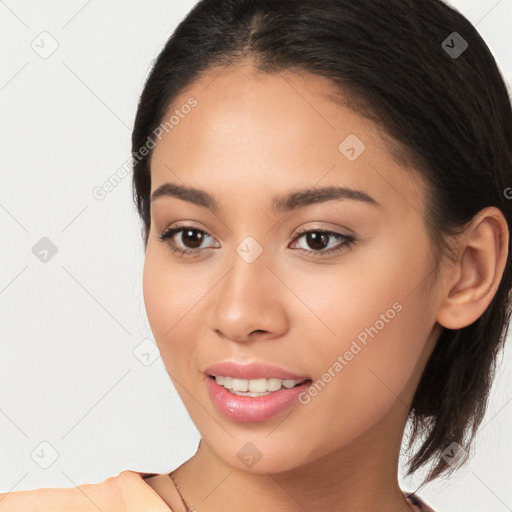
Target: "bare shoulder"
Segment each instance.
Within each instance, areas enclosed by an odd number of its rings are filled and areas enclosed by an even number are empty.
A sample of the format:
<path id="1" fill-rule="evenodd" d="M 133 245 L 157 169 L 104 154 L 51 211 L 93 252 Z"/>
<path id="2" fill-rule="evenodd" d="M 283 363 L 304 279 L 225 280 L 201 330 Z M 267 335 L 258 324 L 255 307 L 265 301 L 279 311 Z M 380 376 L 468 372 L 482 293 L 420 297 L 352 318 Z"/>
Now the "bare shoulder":
<path id="1" fill-rule="evenodd" d="M 100 483 L 90 484 L 84 484 L 70 488 L 43 488 L 27 491 L 17 491 L 0 494 L 0 512 L 97 512 L 101 510 L 105 512 L 130 512 L 138 510 L 144 510 L 153 512 L 169 512 L 170 510 L 154 491 L 147 485 L 139 473 L 126 470 L 116 476 L 110 477 Z"/>

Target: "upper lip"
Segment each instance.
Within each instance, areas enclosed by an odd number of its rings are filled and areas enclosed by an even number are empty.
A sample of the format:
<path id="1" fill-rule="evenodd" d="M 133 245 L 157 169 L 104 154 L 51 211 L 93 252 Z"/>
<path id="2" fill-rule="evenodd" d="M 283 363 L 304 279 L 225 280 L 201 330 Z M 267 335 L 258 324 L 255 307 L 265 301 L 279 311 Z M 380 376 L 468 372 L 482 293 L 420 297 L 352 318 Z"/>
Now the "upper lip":
<path id="1" fill-rule="evenodd" d="M 224 361 L 209 366 L 205 369 L 204 373 L 211 376 L 227 376 L 242 379 L 276 378 L 284 380 L 293 380 L 300 381 L 309 379 L 309 377 L 296 374 L 279 367 L 261 362 L 255 362 L 243 365 L 229 361 Z"/>

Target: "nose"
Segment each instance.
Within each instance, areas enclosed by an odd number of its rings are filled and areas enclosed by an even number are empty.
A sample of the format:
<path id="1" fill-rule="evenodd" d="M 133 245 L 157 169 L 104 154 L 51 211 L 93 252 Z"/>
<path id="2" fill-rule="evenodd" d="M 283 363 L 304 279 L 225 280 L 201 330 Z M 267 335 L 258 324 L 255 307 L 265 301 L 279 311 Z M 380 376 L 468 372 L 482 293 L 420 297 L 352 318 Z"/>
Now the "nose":
<path id="1" fill-rule="evenodd" d="M 237 342 L 247 342 L 258 339 L 270 339 L 279 337 L 285 334 L 289 327 L 286 288 L 276 276 L 276 270 L 270 267 L 272 265 L 271 258 L 264 252 L 250 263 L 236 253 L 232 261 L 232 267 L 213 290 L 215 303 L 209 312 L 208 323 L 210 328 L 216 332 L 218 336 Z"/>

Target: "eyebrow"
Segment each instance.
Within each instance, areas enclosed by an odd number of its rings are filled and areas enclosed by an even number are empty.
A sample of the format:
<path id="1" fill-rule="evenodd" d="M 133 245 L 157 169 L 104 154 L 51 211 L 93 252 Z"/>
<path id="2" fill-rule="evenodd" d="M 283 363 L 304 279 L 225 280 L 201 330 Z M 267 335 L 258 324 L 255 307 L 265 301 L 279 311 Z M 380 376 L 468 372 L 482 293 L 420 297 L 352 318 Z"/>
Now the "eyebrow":
<path id="1" fill-rule="evenodd" d="M 346 199 L 358 201 L 377 207 L 383 206 L 369 195 L 362 191 L 343 187 L 329 186 L 321 188 L 316 187 L 298 190 L 279 196 L 274 196 L 272 206 L 275 213 L 283 213 L 312 205 L 335 200 L 346 200 Z M 206 191 L 173 183 L 165 183 L 152 192 L 150 200 L 151 202 L 161 197 L 174 197 L 194 204 L 205 208 L 215 213 L 220 213 L 221 209 L 217 200 Z"/>

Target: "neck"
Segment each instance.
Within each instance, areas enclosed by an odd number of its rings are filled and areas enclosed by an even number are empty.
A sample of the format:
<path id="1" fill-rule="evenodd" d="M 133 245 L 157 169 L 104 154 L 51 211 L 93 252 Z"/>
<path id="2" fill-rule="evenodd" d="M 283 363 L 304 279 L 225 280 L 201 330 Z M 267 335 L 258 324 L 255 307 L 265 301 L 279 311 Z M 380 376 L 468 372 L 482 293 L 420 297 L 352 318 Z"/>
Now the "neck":
<path id="1" fill-rule="evenodd" d="M 176 477 L 182 494 L 188 506 L 200 512 L 218 512 L 237 508 L 243 503 L 245 512 L 255 512 L 263 510 L 278 510 L 282 512 L 303 512 L 307 510 L 320 510 L 360 512 L 378 511 L 383 512 L 409 512 L 412 508 L 405 499 L 397 480 L 399 452 L 403 431 L 396 431 L 397 415 L 401 416 L 404 427 L 407 417 L 404 406 L 398 400 L 395 408 L 377 425 L 351 442 L 349 446 L 345 446 L 324 456 L 310 460 L 301 466 L 277 472 L 253 472 L 257 465 L 248 470 L 242 470 L 229 465 L 215 453 L 207 442 L 202 438 L 196 454 L 177 470 Z"/>

